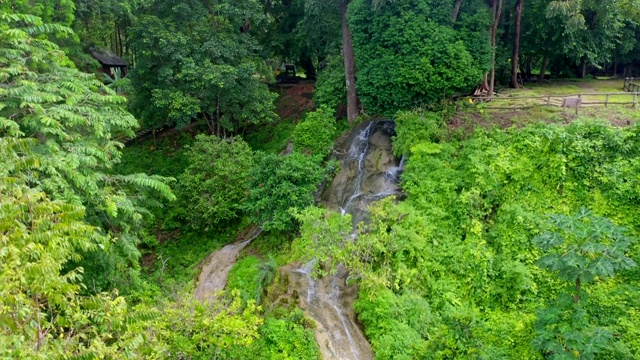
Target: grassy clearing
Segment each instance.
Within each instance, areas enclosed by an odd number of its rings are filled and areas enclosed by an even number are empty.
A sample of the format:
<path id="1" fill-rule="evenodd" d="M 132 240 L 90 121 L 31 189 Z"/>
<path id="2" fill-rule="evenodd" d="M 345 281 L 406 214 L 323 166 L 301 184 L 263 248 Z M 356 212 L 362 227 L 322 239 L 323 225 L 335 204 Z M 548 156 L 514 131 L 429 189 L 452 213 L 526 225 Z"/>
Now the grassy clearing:
<path id="1" fill-rule="evenodd" d="M 481 103 L 460 102 L 449 126 L 452 132 L 458 132 L 462 137 L 471 134 L 475 128 L 499 128 L 522 127 L 534 123 L 555 123 L 566 124 L 579 119 L 594 119 L 607 121 L 616 126 L 628 126 L 640 121 L 640 106 L 634 109 L 632 105 L 615 105 L 616 102 L 629 102 L 634 100 L 632 95 L 617 95 L 609 97 L 609 106 L 599 105 L 589 105 L 590 102 L 605 102 L 606 95 L 584 96 L 582 101 L 586 104 L 581 107 L 577 115 L 574 109 L 562 109 L 562 96 L 576 95 L 581 93 L 604 92 L 622 92 L 623 80 L 568 79 L 570 80 L 555 80 L 551 83 L 533 84 L 526 83 L 524 87 L 517 89 L 502 89 L 494 101 Z M 539 106 L 546 104 L 549 99 L 545 98 L 536 100 L 513 99 L 513 97 L 529 96 L 534 97 L 551 96 L 551 103 L 557 106 Z M 499 109 L 495 107 L 509 107 L 506 109 Z M 522 106 L 532 106 L 524 110 Z M 518 105 L 518 109 L 513 109 L 514 105 Z"/>
<path id="2" fill-rule="evenodd" d="M 634 95 L 631 93 L 606 96 L 605 93 L 622 93 L 624 80 L 620 79 L 607 80 L 581 79 L 580 81 L 574 80 L 560 80 L 549 83 L 527 83 L 524 87 L 517 89 L 504 89 L 500 90 L 495 100 L 488 104 L 487 107 L 502 106 L 513 106 L 517 103 L 521 108 L 524 105 L 537 105 L 549 104 L 557 106 L 562 106 L 562 97 L 575 96 L 581 94 L 583 106 L 600 106 L 606 101 L 610 104 L 625 104 L 630 106 L 634 99 Z M 510 100 L 517 97 L 542 97 L 539 99 L 518 99 Z M 585 95 L 585 94 L 597 93 L 599 95 Z"/>
<path id="3" fill-rule="evenodd" d="M 624 79 L 618 79 L 599 80 L 595 79 L 558 79 L 550 82 L 536 83 L 525 83 L 523 87 L 516 89 L 504 88 L 499 90 L 499 96 L 533 96 L 556 95 L 569 95 L 581 93 L 606 92 L 623 92 Z"/>

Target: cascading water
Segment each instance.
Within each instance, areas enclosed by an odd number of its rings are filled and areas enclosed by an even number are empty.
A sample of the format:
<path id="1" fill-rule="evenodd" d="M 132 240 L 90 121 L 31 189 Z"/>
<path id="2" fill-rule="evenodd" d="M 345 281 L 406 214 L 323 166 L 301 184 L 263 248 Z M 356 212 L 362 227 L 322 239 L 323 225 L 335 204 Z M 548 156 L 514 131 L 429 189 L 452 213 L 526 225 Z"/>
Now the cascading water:
<path id="1" fill-rule="evenodd" d="M 391 137 L 395 134 L 393 122 L 386 120 L 374 120 L 360 125 L 354 129 L 343 145 L 338 146 L 338 158 L 341 164 L 341 171 L 324 191 L 322 202 L 330 208 L 335 208 L 343 214 L 351 214 L 355 224 L 365 219 L 368 205 L 372 202 L 388 196 L 400 193 L 398 185 L 399 176 L 404 166 L 404 158 L 399 160 L 392 154 Z"/>
<path id="2" fill-rule="evenodd" d="M 394 123 L 386 120 L 375 120 L 361 124 L 352 131 L 342 144 L 337 146 L 338 158 L 341 164 L 341 170 L 324 190 L 321 201 L 326 206 L 344 214 L 351 214 L 355 224 L 366 219 L 368 205 L 372 202 L 394 194 L 399 194 L 398 180 L 404 165 L 404 159 L 396 159 L 392 153 L 391 138 L 394 134 Z M 370 346 L 358 324 L 352 306 L 358 294 L 357 285 L 347 285 L 348 272 L 344 267 L 340 266 L 336 275 L 315 280 L 309 275 L 314 263 L 310 262 L 301 267 L 285 267 L 284 271 L 289 274 L 290 287 L 297 291 L 299 304 L 306 314 L 316 321 L 317 327 L 315 335 L 322 354 L 325 359 L 372 359 L 373 355 Z"/>

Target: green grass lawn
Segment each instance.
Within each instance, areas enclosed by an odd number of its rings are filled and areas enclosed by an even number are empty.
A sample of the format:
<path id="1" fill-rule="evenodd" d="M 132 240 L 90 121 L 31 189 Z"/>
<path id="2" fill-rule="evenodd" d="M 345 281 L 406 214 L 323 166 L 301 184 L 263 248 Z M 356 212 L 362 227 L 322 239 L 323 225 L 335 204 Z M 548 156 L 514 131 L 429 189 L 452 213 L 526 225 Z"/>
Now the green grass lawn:
<path id="1" fill-rule="evenodd" d="M 630 104 L 615 104 L 623 102 L 633 102 L 633 95 L 609 95 L 609 103 L 607 107 L 602 104 L 593 104 L 605 102 L 606 95 L 582 95 L 583 105 L 576 116 L 575 109 L 567 109 L 563 112 L 562 103 L 563 97 L 592 93 L 622 93 L 624 79 L 609 79 L 605 80 L 589 79 L 556 79 L 549 82 L 539 83 L 526 83 L 523 87 L 516 89 L 505 88 L 498 90 L 496 98 L 488 102 L 481 101 L 471 104 L 467 101 L 458 103 L 458 110 L 451 123 L 451 127 L 469 134 L 475 127 L 497 127 L 506 128 L 514 126 L 519 127 L 538 122 L 551 123 L 568 123 L 578 118 L 594 119 L 607 121 L 616 126 L 628 126 L 640 121 L 640 104 L 635 108 Z M 543 97 L 539 99 L 521 99 L 517 97 Z M 553 106 L 544 106 L 549 101 Z"/>
<path id="2" fill-rule="evenodd" d="M 533 96 L 556 95 L 570 95 L 582 93 L 596 93 L 619 92 L 623 92 L 624 79 L 618 79 L 599 80 L 595 79 L 554 79 L 549 82 L 537 83 L 525 83 L 524 86 L 518 89 L 504 88 L 499 90 L 498 96 Z"/>

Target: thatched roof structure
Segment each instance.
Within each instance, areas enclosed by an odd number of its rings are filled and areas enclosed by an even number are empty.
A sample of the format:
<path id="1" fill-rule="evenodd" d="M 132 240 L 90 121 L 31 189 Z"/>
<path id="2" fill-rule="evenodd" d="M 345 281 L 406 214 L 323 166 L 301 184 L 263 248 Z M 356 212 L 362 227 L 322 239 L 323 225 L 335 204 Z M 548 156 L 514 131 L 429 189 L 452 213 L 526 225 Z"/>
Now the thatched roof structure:
<path id="1" fill-rule="evenodd" d="M 91 48 L 90 51 L 91 55 L 99 61 L 101 65 L 111 67 L 126 67 L 127 63 L 116 55 L 111 51 L 106 49 L 101 49 Z"/>

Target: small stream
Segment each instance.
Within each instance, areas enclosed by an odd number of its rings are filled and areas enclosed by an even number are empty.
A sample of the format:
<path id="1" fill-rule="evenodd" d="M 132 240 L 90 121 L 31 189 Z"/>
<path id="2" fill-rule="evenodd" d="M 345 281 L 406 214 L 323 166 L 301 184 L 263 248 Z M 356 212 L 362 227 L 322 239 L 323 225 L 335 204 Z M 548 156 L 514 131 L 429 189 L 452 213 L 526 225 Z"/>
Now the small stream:
<path id="1" fill-rule="evenodd" d="M 257 226 L 252 226 L 241 233 L 234 243 L 228 244 L 219 250 L 212 253 L 203 261 L 203 267 L 201 271 L 195 291 L 195 298 L 203 302 L 213 301 L 218 293 L 223 290 L 226 285 L 229 273 L 236 261 L 238 255 L 249 243 L 255 239 L 262 233 L 262 229 Z"/>

